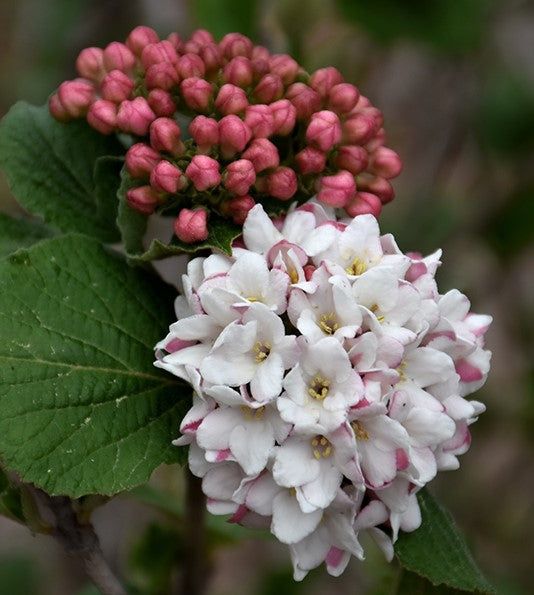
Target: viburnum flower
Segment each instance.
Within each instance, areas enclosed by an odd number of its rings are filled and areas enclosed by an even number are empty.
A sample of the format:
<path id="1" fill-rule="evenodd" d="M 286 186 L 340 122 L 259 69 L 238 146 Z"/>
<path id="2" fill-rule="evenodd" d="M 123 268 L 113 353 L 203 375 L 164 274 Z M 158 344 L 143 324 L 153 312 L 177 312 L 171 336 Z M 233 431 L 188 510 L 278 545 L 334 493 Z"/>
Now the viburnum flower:
<path id="1" fill-rule="evenodd" d="M 259 203 L 250 209 L 244 222 L 242 239 L 235 243 L 231 256 L 216 253 L 191 260 L 183 280 L 184 294 L 176 300 L 177 321 L 170 328 L 169 335 L 156 346 L 156 365 L 190 382 L 195 392 L 192 407 L 183 420 L 176 445 L 189 445 L 189 469 L 202 479 L 208 508 L 213 514 L 230 514 L 230 520 L 252 528 L 269 528 L 276 538 L 289 545 L 296 581 L 323 562 L 334 577 L 342 573 L 352 555 L 363 560 L 360 534 L 369 533 L 390 560 L 399 531 L 413 531 L 422 523 L 416 493 L 440 471 L 459 467 L 458 456 L 466 452 L 470 444 L 469 427 L 484 410 L 484 404 L 464 398 L 485 382 L 491 354 L 484 347 L 484 336 L 492 317 L 471 313 L 468 299 L 456 289 L 440 295 L 435 279 L 441 252 L 426 257 L 402 252 L 391 235 L 381 235 L 376 219 L 370 213 L 339 221 L 334 210 L 313 201 L 291 207 L 286 215 L 271 220 Z M 314 80 L 321 94 L 341 83 L 329 72 Z"/>
<path id="2" fill-rule="evenodd" d="M 343 209 L 350 215 L 369 213 L 378 215 L 383 205 L 394 197 L 389 181 L 400 173 L 402 166 L 399 156 L 386 143 L 381 112 L 332 66 L 308 73 L 287 54 L 273 54 L 241 34 L 229 33 L 218 44 L 208 31 L 194 31 L 188 40 L 172 32 L 165 40 L 149 27 L 136 27 L 123 43 L 115 41 L 103 49 L 94 47 L 83 49 L 76 60 L 77 78 L 62 83 L 49 102 L 51 114 L 62 123 L 75 118 L 86 118 L 89 125 L 102 134 L 115 134 L 126 147 L 142 145 L 157 152 L 184 175 L 182 183 L 166 187 L 164 197 L 151 212 L 139 202 L 128 201 L 130 207 L 147 216 L 152 212 L 165 213 L 201 209 L 207 214 L 207 229 L 222 217 L 241 225 L 246 211 L 237 213 L 227 207 L 235 197 L 249 196 L 253 203 L 264 204 L 273 212 L 272 198 L 282 201 L 296 200 L 300 205 L 317 193 L 317 200 L 325 205 Z M 145 170 L 142 176 L 136 159 L 127 159 L 126 169 L 140 188 L 150 184 L 158 194 L 163 186 Z M 201 180 L 197 165 L 199 156 L 211 160 L 209 181 Z M 242 160 L 250 160 L 255 170 L 239 181 L 235 169 Z M 181 233 L 181 241 L 194 244 L 201 241 L 200 236 Z M 181 135 L 184 122 L 189 122 L 189 136 Z"/>

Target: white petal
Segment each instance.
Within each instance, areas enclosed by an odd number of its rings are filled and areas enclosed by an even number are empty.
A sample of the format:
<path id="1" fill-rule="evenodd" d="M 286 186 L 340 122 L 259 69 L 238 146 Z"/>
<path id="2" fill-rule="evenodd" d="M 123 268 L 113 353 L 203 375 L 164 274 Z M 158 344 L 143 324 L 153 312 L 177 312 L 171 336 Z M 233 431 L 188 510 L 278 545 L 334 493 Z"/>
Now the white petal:
<path id="1" fill-rule="evenodd" d="M 320 522 L 323 515 L 323 511 L 319 510 L 309 513 L 302 513 L 299 505 L 295 497 L 290 494 L 288 490 L 284 490 L 275 497 L 273 503 L 273 515 L 271 527 L 271 531 L 282 543 L 291 544 L 297 543 L 313 532 Z"/>

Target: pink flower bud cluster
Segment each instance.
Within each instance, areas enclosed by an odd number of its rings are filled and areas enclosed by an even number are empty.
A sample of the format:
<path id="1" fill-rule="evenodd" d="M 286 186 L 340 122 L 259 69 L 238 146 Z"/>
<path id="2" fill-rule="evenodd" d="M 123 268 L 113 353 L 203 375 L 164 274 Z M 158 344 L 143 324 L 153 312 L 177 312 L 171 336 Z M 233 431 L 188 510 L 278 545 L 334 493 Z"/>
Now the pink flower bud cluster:
<path id="1" fill-rule="evenodd" d="M 268 218 L 260 204 L 252 208 L 244 221 L 242 241 L 230 257 L 217 254 L 191 260 L 183 280 L 184 294 L 175 301 L 178 319 L 156 349 L 156 365 L 189 382 L 194 389 L 193 405 L 182 421 L 176 445 L 189 445 L 190 470 L 201 479 L 209 512 L 231 516 L 228 521 L 251 527 L 268 529 L 289 547 L 297 581 L 323 562 L 331 575 L 340 576 L 352 556 L 364 559 L 359 537 L 367 531 L 390 559 L 399 531 L 413 531 L 422 523 L 416 493 L 441 471 L 457 469 L 459 456 L 470 448 L 470 426 L 485 409 L 482 403 L 464 398 L 485 383 L 491 355 L 484 347 L 484 336 L 492 317 L 471 313 L 468 299 L 456 289 L 440 294 L 434 277 L 442 251 L 426 256 L 402 254 L 391 235 L 381 235 L 376 219 L 368 213 L 342 222 L 317 203 L 306 203 L 275 222 Z"/>
<path id="2" fill-rule="evenodd" d="M 197 30 L 187 40 L 172 32 L 165 40 L 149 27 L 139 26 L 131 32 L 124 43 L 112 42 L 105 49 L 93 47 L 82 50 L 75 64 L 80 78 L 62 83 L 50 100 L 50 112 L 60 121 L 85 117 L 90 125 L 102 134 L 125 133 L 133 136 L 135 141 L 127 156 L 127 168 L 143 190 L 134 194 L 157 195 L 157 200 L 149 201 L 154 207 L 173 200 L 215 211 L 241 224 L 245 210 L 268 196 L 284 201 L 294 198 L 301 202 L 315 195 L 322 204 L 343 210 L 351 216 L 368 213 L 378 216 L 383 205 L 393 198 L 393 189 L 389 181 L 400 173 L 402 165 L 397 153 L 384 146 L 383 114 L 333 67 L 320 69 L 309 75 L 289 55 L 272 53 L 238 33 L 226 34 L 218 44 L 206 30 Z M 153 173 L 147 166 L 146 152 L 154 150 L 166 164 Z M 146 214 L 150 212 L 148 201 L 140 208 L 136 199 L 129 200 L 129 205 Z M 184 116 L 191 118 L 187 131 L 182 131 L 176 121 L 184 122 Z"/>

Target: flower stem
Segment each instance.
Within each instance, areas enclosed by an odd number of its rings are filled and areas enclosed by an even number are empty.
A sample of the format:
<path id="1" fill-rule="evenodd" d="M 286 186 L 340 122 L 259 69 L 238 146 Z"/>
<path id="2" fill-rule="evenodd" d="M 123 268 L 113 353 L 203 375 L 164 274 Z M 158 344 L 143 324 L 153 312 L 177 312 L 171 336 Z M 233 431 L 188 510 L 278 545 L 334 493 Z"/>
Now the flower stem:
<path id="1" fill-rule="evenodd" d="M 207 569 L 207 563 L 205 520 L 205 498 L 201 488 L 201 480 L 193 475 L 187 469 L 186 474 L 186 512 L 184 520 L 184 539 L 186 546 L 185 553 L 183 582 L 181 591 L 183 595 L 202 595 L 205 591 L 208 576 Z"/>

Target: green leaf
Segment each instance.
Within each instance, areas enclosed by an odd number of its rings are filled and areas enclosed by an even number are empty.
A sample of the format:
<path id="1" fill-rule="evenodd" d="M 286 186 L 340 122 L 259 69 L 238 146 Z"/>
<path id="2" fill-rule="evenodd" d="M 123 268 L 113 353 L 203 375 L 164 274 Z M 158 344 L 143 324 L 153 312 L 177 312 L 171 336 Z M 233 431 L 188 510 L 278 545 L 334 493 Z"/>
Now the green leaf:
<path id="1" fill-rule="evenodd" d="M 400 572 L 400 579 L 396 586 L 395 595 L 458 595 L 465 594 L 465 591 L 448 587 L 443 585 L 437 586 L 432 585 L 432 583 L 420 575 L 407 571 L 401 567 Z"/>
<path id="2" fill-rule="evenodd" d="M 124 167 L 121 173 L 122 181 L 119 190 L 119 210 L 117 222 L 121 233 L 126 252 L 130 262 L 139 263 L 160 259 L 175 255 L 187 253 L 191 254 L 206 250 L 216 250 L 230 255 L 233 240 L 241 234 L 242 228 L 212 211 L 209 216 L 208 226 L 209 232 L 208 238 L 204 241 L 191 244 L 185 243 L 176 238 L 169 229 L 169 238 L 168 242 L 153 238 L 147 250 L 143 246 L 143 238 L 146 232 L 147 224 L 147 216 L 140 213 L 129 207 L 126 200 L 126 194 L 128 190 L 139 185 L 138 181 L 132 178 Z"/>
<path id="3" fill-rule="evenodd" d="M 21 248 L 28 247 L 41 240 L 53 236 L 52 231 L 42 224 L 38 222 L 27 220 L 14 218 L 4 213 L 0 213 L 0 259 Z"/>
<path id="4" fill-rule="evenodd" d="M 0 262 L 0 446 L 0 455 L 6 467 L 17 471 L 24 481 L 32 482 L 51 494 L 64 494 L 75 497 L 93 493 L 111 495 L 145 482 L 157 465 L 183 461 L 184 451 L 171 445 L 189 402 L 190 388 L 153 366 L 153 345 L 165 335 L 174 316 L 172 310 L 174 291 L 154 276 L 127 266 L 123 260 L 107 251 L 93 239 L 73 234 L 44 241 L 27 250 L 22 250 Z"/>
<path id="5" fill-rule="evenodd" d="M 24 515 L 20 491 L 12 483 L 9 478 L 1 468 L 0 470 L 0 514 L 1 514 L 17 522 L 24 523 Z"/>
<path id="6" fill-rule="evenodd" d="M 442 585 L 469 592 L 494 593 L 494 589 L 483 575 L 477 566 L 450 513 L 441 507 L 426 490 L 422 490 L 417 494 L 422 517 L 421 527 L 414 532 L 401 534 L 395 546 L 395 552 L 402 566 L 408 570 L 426 578 L 435 586 Z"/>
<path id="7" fill-rule="evenodd" d="M 116 242 L 119 238 L 114 216 L 109 217 L 109 210 L 102 209 L 102 197 L 96 202 L 97 188 L 103 189 L 102 174 L 95 171 L 97 159 L 107 155 L 119 155 L 122 151 L 117 139 L 102 135 L 91 129 L 85 121 L 74 121 L 66 124 L 55 121 L 46 106 L 36 107 L 20 101 L 9 112 L 0 124 L 0 162 L 16 200 L 31 213 L 43 217 L 44 221 L 63 232 L 75 231 L 93 236 L 105 242 Z M 109 200 L 115 200 L 115 191 Z"/>

